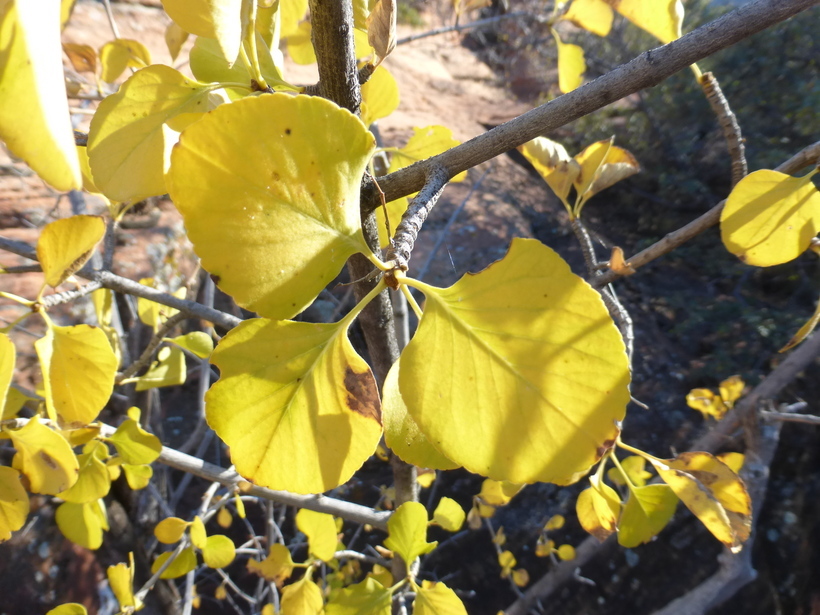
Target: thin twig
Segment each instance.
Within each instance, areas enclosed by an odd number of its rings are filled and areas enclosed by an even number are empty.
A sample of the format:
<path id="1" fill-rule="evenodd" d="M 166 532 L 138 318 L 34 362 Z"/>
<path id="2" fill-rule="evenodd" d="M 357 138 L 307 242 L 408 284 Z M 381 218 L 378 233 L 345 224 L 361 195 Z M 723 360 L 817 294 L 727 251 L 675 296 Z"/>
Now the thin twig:
<path id="1" fill-rule="evenodd" d="M 159 328 L 153 336 L 139 358 L 135 361 L 116 377 L 115 383 L 119 384 L 128 379 L 136 375 L 140 370 L 148 365 L 151 361 L 155 350 L 162 344 L 163 340 L 172 329 L 189 316 L 181 312 L 178 312 L 166 320 Z"/>
<path id="2" fill-rule="evenodd" d="M 521 17 L 525 17 L 531 20 L 538 21 L 542 16 L 524 11 L 516 11 L 474 21 L 469 23 L 447 26 L 411 35 L 397 40 L 396 45 L 403 45 L 418 40 L 450 32 L 459 32 L 464 30 L 480 28 L 492 25 L 504 20 Z"/>
<path id="3" fill-rule="evenodd" d="M 820 425 L 820 416 L 797 414 L 793 414 L 771 411 L 761 411 L 760 413 L 763 419 L 774 421 L 788 422 L 801 423 L 815 425 Z"/>
<path id="4" fill-rule="evenodd" d="M 716 115 L 726 141 L 731 160 L 732 180 L 733 188 L 748 172 L 747 162 L 745 156 L 745 147 L 738 121 L 722 91 L 717 80 L 710 71 L 701 75 L 698 80 L 713 111 Z"/>

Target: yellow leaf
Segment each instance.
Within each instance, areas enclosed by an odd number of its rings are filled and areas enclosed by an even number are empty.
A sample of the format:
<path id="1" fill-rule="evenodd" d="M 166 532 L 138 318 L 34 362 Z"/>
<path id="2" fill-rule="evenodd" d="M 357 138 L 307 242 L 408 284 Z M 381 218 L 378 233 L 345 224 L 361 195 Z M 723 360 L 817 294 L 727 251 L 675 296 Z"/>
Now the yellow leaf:
<path id="1" fill-rule="evenodd" d="M 73 67 L 78 72 L 96 72 L 97 58 L 97 54 L 93 47 L 87 45 L 71 43 L 63 43 L 62 47 Z"/>
<path id="2" fill-rule="evenodd" d="M 78 456 L 79 472 L 78 479 L 72 487 L 57 495 L 63 500 L 74 503 L 86 503 L 93 502 L 107 495 L 110 489 L 111 481 L 107 468 L 104 462 L 108 455 L 107 447 L 98 441 L 94 440 L 84 450 L 83 454 Z"/>
<path id="3" fill-rule="evenodd" d="M 271 547 L 267 557 L 260 562 L 252 558 L 248 562 L 248 570 L 264 578 L 280 587 L 290 576 L 293 571 L 293 560 L 287 547 L 283 544 L 275 543 Z"/>
<path id="4" fill-rule="evenodd" d="M 791 349 L 803 341 L 815 328 L 820 320 L 820 301 L 818 304 L 813 315 L 798 331 L 784 347 L 779 350 L 781 353 Z"/>
<path id="5" fill-rule="evenodd" d="M 698 388 L 690 391 L 687 395 L 686 400 L 688 406 L 701 412 L 704 416 L 712 416 L 719 421 L 726 413 L 728 409 L 719 395 L 708 389 L 702 388 Z"/>
<path id="6" fill-rule="evenodd" d="M 163 5 L 170 18 L 175 22 L 185 31 L 198 36 L 217 40 L 224 56 L 232 63 L 237 60 L 244 31 L 247 26 L 242 20 L 248 16 L 243 14 L 249 9 L 243 6 L 243 0 L 163 0 Z"/>
<path id="7" fill-rule="evenodd" d="M 236 510 L 237 514 L 241 520 L 246 518 L 245 507 L 243 502 L 238 492 L 234 494 L 234 503 Z"/>
<path id="8" fill-rule="evenodd" d="M 163 340 L 172 343 L 194 354 L 199 358 L 204 359 L 208 358 L 213 351 L 214 346 L 212 337 L 206 333 L 201 331 L 194 331 L 178 337 L 172 338 L 166 338 Z"/>
<path id="9" fill-rule="evenodd" d="M 660 532 L 668 523 L 674 514 L 679 499 L 668 485 L 657 484 L 640 487 L 630 488 L 630 494 L 624 506 L 618 525 L 618 541 L 620 545 L 629 548 L 633 548 L 650 540 Z"/>
<path id="10" fill-rule="evenodd" d="M 6 430 L 17 452 L 14 457 L 11 465 L 27 478 L 29 485 L 28 489 L 33 493 L 56 495 L 72 486 L 77 480 L 79 473 L 79 464 L 68 442 L 59 434 L 45 426 L 36 415 L 22 427 L 16 430 Z"/>
<path id="11" fill-rule="evenodd" d="M 459 467 L 445 457 L 431 444 L 420 430 L 414 420 L 407 412 L 407 408 L 399 390 L 398 380 L 400 359 L 392 366 L 384 382 L 382 403 L 386 444 L 398 457 L 407 463 L 421 467 L 444 470 L 452 469 Z"/>
<path id="12" fill-rule="evenodd" d="M 626 458 L 620 462 L 630 482 L 635 486 L 641 487 L 645 485 L 647 480 L 653 475 L 644 469 L 646 461 L 642 456 L 635 455 Z M 624 486 L 627 484 L 618 468 L 614 467 L 607 472 L 607 477 L 615 484 L 619 486 Z"/>
<path id="13" fill-rule="evenodd" d="M 720 397 L 727 406 L 731 408 L 734 404 L 741 396 L 745 387 L 745 383 L 739 375 L 734 375 L 722 381 L 719 387 Z"/>
<path id="14" fill-rule="evenodd" d="M 49 611 L 46 615 L 87 615 L 87 611 L 84 606 L 78 603 L 65 603 Z"/>
<path id="15" fill-rule="evenodd" d="M 220 287 L 241 305 L 269 318 L 289 318 L 301 312 L 338 273 L 347 257 L 357 252 L 370 253 L 360 229 L 359 194 L 361 179 L 374 148 L 374 139 L 358 118 L 323 98 L 275 94 L 245 99 L 221 107 L 187 129 L 173 153 L 169 184 L 171 196 L 183 215 L 188 233 L 205 268 L 218 278 Z"/>
<path id="16" fill-rule="evenodd" d="M 329 601 L 324 611 L 328 615 L 391 615 L 392 592 L 371 576 L 360 583 L 344 588 Z"/>
<path id="17" fill-rule="evenodd" d="M 250 559 L 247 565 L 248 570 L 281 587 L 284 581 L 288 579 L 291 575 L 294 565 L 290 552 L 286 546 L 282 544 L 276 543 L 270 547 L 269 555 L 259 563 L 254 559 Z"/>
<path id="18" fill-rule="evenodd" d="M 430 552 L 437 546 L 437 542 L 428 543 L 426 539 L 428 522 L 427 512 L 424 506 L 417 502 L 404 502 L 393 514 L 388 521 L 388 537 L 383 544 L 389 549 L 401 556 L 409 567 L 419 556 Z"/>
<path id="19" fill-rule="evenodd" d="M 579 87 L 583 82 L 583 74 L 586 70 L 586 66 L 583 49 L 577 45 L 562 42 L 557 32 L 553 28 L 552 33 L 556 43 L 558 59 L 559 88 L 562 93 L 567 93 Z"/>
<path id="20" fill-rule="evenodd" d="M 60 18 L 61 28 L 64 28 L 69 20 L 73 12 L 74 6 L 77 0 L 61 0 L 60 5 Z M 0 0 L 0 8 L 6 2 L 10 0 Z"/>
<path id="21" fill-rule="evenodd" d="M 134 562 L 133 553 L 129 553 L 129 564 L 121 563 L 114 566 L 109 566 L 107 570 L 107 576 L 111 589 L 115 596 L 120 606 L 120 610 L 124 612 L 130 607 L 132 611 L 140 610 L 143 606 L 141 601 L 135 597 L 133 588 L 134 580 Z"/>
<path id="22" fill-rule="evenodd" d="M 79 504 L 66 502 L 58 507 L 55 514 L 55 520 L 60 530 L 66 538 L 75 543 L 88 549 L 97 550 L 102 544 L 104 530 L 108 529 L 107 515 L 101 500 L 97 501 Z"/>
<path id="23" fill-rule="evenodd" d="M 555 515 L 549 519 L 545 525 L 544 528 L 545 531 L 551 531 L 558 530 L 564 527 L 565 523 L 565 518 L 561 515 Z"/>
<path id="24" fill-rule="evenodd" d="M 190 524 L 186 521 L 180 518 L 174 517 L 168 517 L 159 522 L 154 529 L 154 534 L 158 541 L 164 544 L 173 544 L 179 541 Z"/>
<path id="25" fill-rule="evenodd" d="M 7 417 L 6 408 L 8 404 L 7 397 L 13 377 L 16 360 L 16 350 L 13 343 L 7 334 L 0 332 L 0 412 L 0 419 L 12 418 L 12 416 Z"/>
<path id="26" fill-rule="evenodd" d="M 137 298 L 137 311 L 141 322 L 153 328 L 155 332 L 165 323 L 167 319 L 178 313 L 178 310 L 141 297 Z M 143 278 L 139 280 L 140 284 L 154 288 L 159 287 L 153 278 Z M 182 286 L 172 293 L 175 297 L 184 299 L 187 293 L 186 287 Z"/>
<path id="27" fill-rule="evenodd" d="M 370 126 L 373 122 L 388 116 L 398 108 L 400 100 L 398 86 L 392 74 L 383 65 L 376 69 L 372 76 L 362 87 L 362 95 L 361 118 L 365 125 Z"/>
<path id="28" fill-rule="evenodd" d="M 157 362 L 153 363 L 146 373 L 136 380 L 136 391 L 143 391 L 155 388 L 180 385 L 184 384 L 187 376 L 185 356 L 180 347 L 166 347 L 160 349 L 157 355 Z"/>
<path id="29" fill-rule="evenodd" d="M 201 549 L 204 563 L 212 569 L 223 568 L 232 563 L 235 558 L 235 545 L 227 536 L 221 535 L 213 535 L 208 537 L 205 546 Z"/>
<path id="30" fill-rule="evenodd" d="M 454 500 L 448 497 L 443 497 L 435 509 L 432 522 L 440 526 L 447 531 L 452 532 L 456 532 L 460 530 L 463 525 L 466 518 L 466 514 L 460 505 Z"/>
<path id="31" fill-rule="evenodd" d="M 416 480 L 422 488 L 428 488 L 432 485 L 436 478 L 436 471 L 428 468 L 419 468 L 417 474 Z"/>
<path id="32" fill-rule="evenodd" d="M 565 201 L 573 184 L 581 171 L 580 165 L 570 156 L 562 145 L 544 137 L 538 137 L 518 148 L 550 187 L 559 199 Z"/>
<path id="33" fill-rule="evenodd" d="M 395 35 L 396 31 L 396 0 L 378 0 L 366 20 L 368 39 L 369 43 L 376 52 L 376 65 L 378 65 L 392 52 L 396 45 Z"/>
<path id="34" fill-rule="evenodd" d="M 7 3 L 0 10 L 0 88 L 0 138 L 12 153 L 25 161 L 40 177 L 59 191 L 80 189 L 82 182 L 68 109 L 60 44 L 60 12 L 57 0 L 42 2 L 15 0 Z"/>
<path id="35" fill-rule="evenodd" d="M 579 27 L 598 35 L 604 37 L 608 35 L 611 29 L 613 20 L 613 12 L 611 7 L 603 0 L 572 0 L 572 4 L 563 18 L 572 22 Z"/>
<path id="36" fill-rule="evenodd" d="M 453 0 L 454 10 L 456 15 L 459 16 L 469 11 L 487 7 L 491 5 L 491 0 Z"/>
<path id="37" fill-rule="evenodd" d="M 156 436 L 146 431 L 133 419 L 129 418 L 122 423 L 108 440 L 113 445 L 125 463 L 134 465 L 149 464 L 158 458 L 162 449 L 162 444 Z"/>
<path id="38" fill-rule="evenodd" d="M 388 173 L 391 173 L 414 163 L 442 153 L 462 143 L 453 138 L 451 130 L 442 126 L 433 125 L 423 128 L 413 127 L 414 133 L 405 146 L 396 150 L 392 150 L 391 162 Z M 460 182 L 467 178 L 466 171 L 455 176 L 450 182 Z"/>
<path id="39" fill-rule="evenodd" d="M 620 510 L 620 505 L 615 495 L 616 506 L 611 506 L 609 498 L 605 498 L 595 489 L 590 487 L 581 492 L 576 501 L 576 512 L 579 522 L 584 530 L 602 542 L 615 531 Z M 602 510 L 605 514 L 599 515 L 598 510 Z"/>
<path id="40" fill-rule="evenodd" d="M 312 581 L 308 577 L 304 577 L 298 581 L 287 586 L 282 590 L 281 599 L 281 615 L 320 615 L 323 610 L 324 601 L 322 595 L 321 589 Z"/>
<path id="41" fill-rule="evenodd" d="M 518 587 L 525 587 L 529 583 L 530 579 L 529 574 L 526 569 L 519 569 L 513 570 L 511 577 L 514 584 Z"/>
<path id="42" fill-rule="evenodd" d="M 217 514 L 217 524 L 224 529 L 229 528 L 232 524 L 233 518 L 230 512 L 227 508 L 223 506 Z"/>
<path id="43" fill-rule="evenodd" d="M 576 558 L 576 552 L 573 546 L 568 544 L 564 544 L 557 548 L 557 554 L 560 560 L 565 561 L 570 561 Z"/>
<path id="44" fill-rule="evenodd" d="M 493 543 L 499 546 L 503 546 L 506 542 L 507 539 L 502 526 L 501 525 L 496 532 L 493 538 Z"/>
<path id="45" fill-rule="evenodd" d="M 418 330 L 402 356 L 399 381 L 409 412 L 420 428 L 444 455 L 471 471 L 498 480 L 520 484 L 538 481 L 568 484 L 579 479 L 598 460 L 618 434 L 617 422 L 623 419 L 630 396 L 628 389 L 630 374 L 623 341 L 598 293 L 574 273 L 556 253 L 536 240 L 514 239 L 507 256 L 479 274 L 466 276 L 448 289 L 440 289 L 412 280 L 412 285 L 425 293 L 427 302 Z"/>
<path id="46" fill-rule="evenodd" d="M 353 12 L 354 28 L 365 31 L 367 30 L 367 26 L 366 21 L 369 14 L 369 5 L 371 4 L 370 0 L 353 0 L 352 4 L 353 6 Z"/>
<path id="47" fill-rule="evenodd" d="M 454 591 L 442 583 L 437 583 L 431 587 L 416 587 L 416 597 L 413 611 L 414 615 L 467 615 L 467 612 L 463 604 Z"/>
<path id="48" fill-rule="evenodd" d="M 696 452 L 683 454 L 672 460 L 656 460 L 652 462 L 661 477 L 690 510 L 706 527 L 714 536 L 734 552 L 739 552 L 750 533 L 751 525 L 751 501 L 743 483 L 731 469 L 708 453 Z"/>
<path id="49" fill-rule="evenodd" d="M 275 612 L 274 607 L 272 604 L 268 603 L 263 606 L 260 612 L 260 615 L 275 615 Z M 195 604 L 194 608 L 199 608 Z"/>
<path id="50" fill-rule="evenodd" d="M 219 601 L 226 599 L 227 595 L 227 590 L 224 583 L 216 588 L 214 592 L 214 598 Z"/>
<path id="51" fill-rule="evenodd" d="M 296 524 L 298 529 L 307 536 L 309 548 L 309 554 L 325 562 L 329 562 L 333 557 L 336 550 L 337 540 L 337 532 L 335 523 L 331 515 L 310 510 L 304 508 L 299 510 L 296 516 Z"/>
<path id="52" fill-rule="evenodd" d="M 163 579 L 173 579 L 181 577 L 197 568 L 197 560 L 195 552 L 193 548 L 189 547 L 182 550 L 179 554 L 159 576 Z M 151 571 L 154 575 L 171 556 L 173 552 L 169 551 L 160 554 L 151 566 Z"/>
<path id="53" fill-rule="evenodd" d="M 607 153 L 601 165 L 597 171 L 595 177 L 586 194 L 588 198 L 640 171 L 640 166 L 632 154 L 625 149 L 612 145 L 607 151 Z"/>
<path id="54" fill-rule="evenodd" d="M 196 39 L 190 53 L 190 67 L 195 78 L 202 82 L 218 82 L 247 84 L 250 88 L 252 77 L 248 67 L 244 62 L 238 62 L 231 64 L 224 56 L 215 40 L 200 37 Z M 279 89 L 292 90 L 297 89 L 283 81 L 281 72 L 273 58 L 271 50 L 261 35 L 257 34 L 256 38 L 257 52 L 260 65 L 260 71 L 269 86 Z"/>
<path id="55" fill-rule="evenodd" d="M 135 465 L 129 464 L 122 464 L 122 470 L 124 473 L 128 484 L 131 489 L 136 491 L 147 487 L 153 474 L 151 466 L 144 464 Z"/>
<path id="56" fill-rule="evenodd" d="M 80 269 L 91 257 L 95 248 L 103 237 L 106 228 L 104 220 L 100 216 L 77 215 L 71 217 L 57 220 L 46 225 L 43 229 L 37 243 L 37 255 L 43 269 L 46 283 L 53 287 L 57 286 Z"/>
<path id="57" fill-rule="evenodd" d="M 728 452 L 716 456 L 718 460 L 719 460 L 725 464 L 735 473 L 739 473 L 743 465 L 745 457 L 744 454 L 733 452 Z"/>
<path id="58" fill-rule="evenodd" d="M 143 68 L 151 65 L 151 55 L 147 48 L 139 41 L 126 39 L 116 39 L 103 45 L 100 50 L 101 80 L 108 83 L 112 83 L 118 79 L 127 68 Z"/>
<path id="59" fill-rule="evenodd" d="M 802 177 L 793 177 L 771 170 L 760 170 L 746 176 L 733 189 L 721 214 L 721 235 L 725 247 L 747 264 L 762 267 L 771 266 L 791 261 L 808 249 L 812 240 L 820 231 L 820 192 L 812 181 L 815 170 Z"/>
<path id="60" fill-rule="evenodd" d="M 681 0 L 604 0 L 611 6 L 635 25 L 648 32 L 665 44 L 677 39 L 681 36 L 681 29 L 684 13 L 684 9 Z"/>
<path id="61" fill-rule="evenodd" d="M 0 543 L 9 539 L 13 532 L 22 528 L 29 513 L 29 498 L 20 480 L 20 472 L 10 467 L 0 466 Z"/>
<path id="62" fill-rule="evenodd" d="M 498 481 L 490 479 L 485 479 L 482 484 L 481 490 L 478 496 L 483 503 L 494 507 L 506 505 L 524 486 L 520 484 L 515 484 L 505 481 Z"/>
<path id="63" fill-rule="evenodd" d="M 101 102 L 92 120 L 89 131 L 88 150 L 90 164 L 97 187 L 111 200 L 122 202 L 131 200 L 135 201 L 167 192 L 164 175 L 168 166 L 170 153 L 183 126 L 170 127 L 168 123 L 181 116 L 190 120 L 224 102 L 224 97 L 215 90 L 217 86 L 198 83 L 165 65 L 155 65 L 138 71 L 127 80 L 118 91 Z"/>
<path id="64" fill-rule="evenodd" d="M 243 322 L 222 339 L 213 354 L 212 361 L 220 369 L 221 377 L 206 395 L 206 413 L 209 424 L 231 449 L 232 460 L 241 475 L 258 484 L 299 493 L 320 493 L 344 483 L 376 449 L 381 433 L 381 413 L 376 384 L 368 365 L 356 354 L 347 338 L 348 321 L 332 324 L 315 324 L 254 319 Z"/>
<path id="65" fill-rule="evenodd" d="M 308 65 L 316 62 L 316 57 L 311 38 L 312 36 L 312 27 L 310 22 L 304 21 L 298 25 L 296 31 L 287 36 L 286 40 L 288 53 L 293 62 L 300 65 Z"/>
<path id="66" fill-rule="evenodd" d="M 181 28 L 176 22 L 171 22 L 167 27 L 164 35 L 167 47 L 171 56 L 172 60 L 176 60 L 183 46 L 189 37 L 189 33 Z"/>

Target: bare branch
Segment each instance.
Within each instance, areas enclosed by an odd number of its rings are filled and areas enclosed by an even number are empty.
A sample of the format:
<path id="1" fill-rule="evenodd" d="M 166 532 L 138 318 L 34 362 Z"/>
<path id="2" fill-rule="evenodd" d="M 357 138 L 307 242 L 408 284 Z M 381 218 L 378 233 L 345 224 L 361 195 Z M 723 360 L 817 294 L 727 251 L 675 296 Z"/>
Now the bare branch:
<path id="1" fill-rule="evenodd" d="M 800 423 L 814 425 L 820 425 L 820 416 L 787 413 L 771 411 L 761 411 L 760 414 L 764 419 L 774 421 Z"/>
<path id="2" fill-rule="evenodd" d="M 426 38 L 450 32 L 459 32 L 470 29 L 479 29 L 486 26 L 494 25 L 501 21 L 514 18 L 523 17 L 533 21 L 537 21 L 543 16 L 525 11 L 515 11 L 517 12 L 506 13 L 464 24 L 458 24 L 439 28 L 411 35 L 397 40 L 396 45 L 401 45 Z"/>

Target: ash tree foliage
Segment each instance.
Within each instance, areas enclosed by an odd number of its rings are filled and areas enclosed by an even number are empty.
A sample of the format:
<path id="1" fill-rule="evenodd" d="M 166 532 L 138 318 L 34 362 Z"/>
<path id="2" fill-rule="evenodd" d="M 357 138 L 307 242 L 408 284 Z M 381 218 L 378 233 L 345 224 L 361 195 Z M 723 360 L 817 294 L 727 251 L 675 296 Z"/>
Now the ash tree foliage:
<path id="1" fill-rule="evenodd" d="M 156 461 L 215 480 L 198 511 L 185 518 L 166 515 L 153 529 L 157 543 L 170 546 L 155 557 L 148 581 L 139 585 L 134 557 L 108 569 L 108 581 L 123 614 L 140 610 L 159 579 L 187 578 L 183 599 L 197 605 L 195 575 L 206 568 L 220 570 L 239 560 L 264 581 L 245 607 L 256 613 L 389 613 L 397 604 L 421 613 L 465 613 L 465 606 L 452 587 L 423 579 L 416 560 L 437 547 L 426 539 L 430 523 L 452 532 L 480 526 L 527 484 L 589 482 L 577 499 L 578 521 L 592 536 L 635 548 L 662 532 L 681 500 L 725 546 L 737 553 L 750 536 L 753 504 L 739 473 L 744 456 L 688 452 L 666 459 L 635 448 L 622 439 L 622 424 L 630 397 L 631 321 L 608 282 L 645 264 L 626 260 L 620 247 L 600 264 L 583 223 L 583 206 L 595 195 L 641 169 L 632 153 L 609 140 L 592 143 L 574 157 L 532 125 L 518 135 L 517 145 L 565 207 L 588 261 L 585 281 L 550 247 L 531 239 L 514 239 L 503 259 L 443 289 L 414 278 L 408 260 L 419 228 L 447 181 L 464 181 L 466 169 L 510 147 L 461 163 L 454 156 L 465 150 L 444 126 L 419 127 L 404 147 L 379 145 L 369 127 L 397 109 L 400 91 L 382 60 L 396 50 L 396 1 L 218 0 L 162 0 L 171 22 L 165 37 L 175 59 L 190 36 L 190 75 L 153 61 L 141 42 L 115 38 L 98 50 L 86 45 L 60 45 L 60 29 L 70 17 L 72 2 L 5 0 L 0 5 L 0 136 L 8 149 L 57 191 L 82 190 L 105 198 L 107 215 L 75 215 L 45 225 L 34 250 L 5 240 L 2 247 L 40 262 L 44 282 L 36 298 L 1 294 L 21 306 L 21 317 L 0 333 L 0 394 L 4 445 L 15 451 L 10 465 L 0 467 L 0 540 L 7 540 L 27 522 L 30 493 L 54 497 L 58 527 L 68 539 L 91 550 L 99 548 L 109 527 L 105 499 L 120 474 L 134 491 L 149 486 Z M 820 207 L 814 169 L 802 178 L 773 170 L 742 172 L 719 218 L 726 249 L 749 264 L 765 268 L 817 248 Z M 115 227 L 133 203 L 167 193 L 180 213 L 202 267 L 236 303 L 256 315 L 243 321 L 186 299 L 186 288 L 161 293 L 150 279 L 127 282 L 110 273 Z M 134 406 L 111 427 L 98 419 L 114 392 L 133 385 L 137 391 L 184 384 L 189 366 L 209 360 L 221 374 L 205 395 L 206 422 L 228 448 L 233 470 L 221 471 L 163 446 Z M 582 85 L 585 63 L 582 35 L 607 36 L 615 20 L 624 18 L 666 44 L 682 37 L 683 5 L 677 0 L 571 0 L 544 9 L 556 46 L 560 90 L 569 93 Z M 405 299 L 419 320 L 417 330 L 400 355 L 381 360 L 372 340 L 391 332 L 370 330 L 371 365 L 356 351 L 347 336 L 354 321 L 379 311 L 387 288 Z M 397 483 L 383 501 L 392 514 L 308 496 L 344 486 L 373 454 L 392 459 Z M 296 505 L 295 524 L 308 546 L 300 562 L 270 514 L 267 540 L 237 545 L 219 530 L 246 518 L 245 505 L 265 507 L 266 500 Z M 358 304 L 337 321 L 317 324 L 294 320 L 356 257 L 371 274 L 359 281 Z M 431 512 L 417 501 L 417 483 L 459 466 L 486 478 L 470 512 L 447 497 Z M 35 393 L 12 384 L 15 367 L 14 327 L 28 317 L 43 319 L 47 333 L 35 343 L 43 383 Z M 61 51 L 100 98 L 87 135 L 71 133 Z M 138 296 L 137 312 L 155 336 L 141 358 L 125 363 L 114 291 Z M 696 388 L 687 400 L 692 407 L 720 419 L 743 392 L 738 378 L 722 382 L 719 394 Z M 386 532 L 377 558 L 356 554 L 339 541 L 345 523 L 364 523 Z M 743 144 L 713 76 L 691 68 L 716 108 L 738 166 Z M 97 323 L 59 326 L 49 313 L 55 307 L 90 293 Z M 564 518 L 549 520 L 534 547 L 538 556 L 571 561 L 576 549 L 550 539 Z M 497 531 L 500 576 L 523 588 L 530 581 Z M 282 52 L 298 63 L 319 63 L 319 84 L 289 83 Z M 343 71 L 352 104 L 338 97 L 327 68 Z M 788 349 L 808 337 L 820 311 L 789 341 Z M 171 331 L 186 318 L 204 329 L 174 336 Z M 390 188 L 420 166 L 422 180 Z M 217 597 L 239 591 L 226 574 Z M 65 604 L 51 613 L 83 613 L 80 605 Z M 460 16 L 485 3 L 454 3 Z M 365 196 L 376 191 L 382 200 L 374 210 Z M 334 67 L 328 56 L 351 60 Z M 212 325 L 231 329 L 220 338 Z"/>

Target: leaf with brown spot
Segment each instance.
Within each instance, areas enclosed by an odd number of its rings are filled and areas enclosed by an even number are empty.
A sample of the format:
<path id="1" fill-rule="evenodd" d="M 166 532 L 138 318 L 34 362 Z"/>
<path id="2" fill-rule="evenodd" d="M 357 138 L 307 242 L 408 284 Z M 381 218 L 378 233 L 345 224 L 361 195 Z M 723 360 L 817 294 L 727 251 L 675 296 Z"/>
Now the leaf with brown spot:
<path id="1" fill-rule="evenodd" d="M 22 428 L 6 432 L 11 438 L 17 452 L 12 461 L 12 466 L 23 474 L 27 478 L 30 492 L 55 495 L 69 488 L 76 482 L 79 475 L 79 463 L 68 442 L 62 436 L 46 426 L 35 416 Z"/>
<path id="2" fill-rule="evenodd" d="M 57 220 L 46 225 L 43 229 L 37 243 L 37 255 L 43 269 L 46 283 L 55 288 L 81 268 L 90 258 L 105 232 L 105 222 L 100 216 L 77 215 L 71 217 Z"/>
<path id="3" fill-rule="evenodd" d="M 396 0 L 378 0 L 366 21 L 367 27 L 368 41 L 375 51 L 376 55 L 376 65 L 380 64 L 393 50 L 396 45 L 395 35 L 396 31 Z"/>

